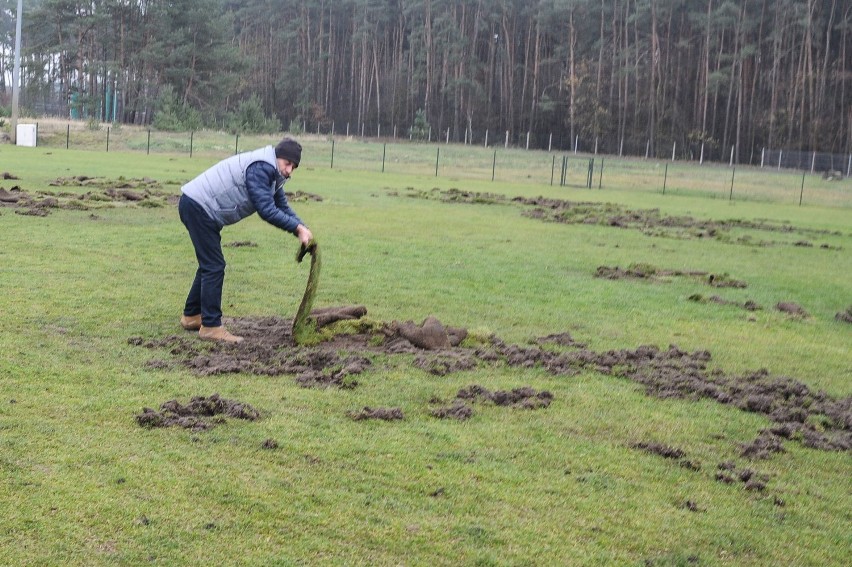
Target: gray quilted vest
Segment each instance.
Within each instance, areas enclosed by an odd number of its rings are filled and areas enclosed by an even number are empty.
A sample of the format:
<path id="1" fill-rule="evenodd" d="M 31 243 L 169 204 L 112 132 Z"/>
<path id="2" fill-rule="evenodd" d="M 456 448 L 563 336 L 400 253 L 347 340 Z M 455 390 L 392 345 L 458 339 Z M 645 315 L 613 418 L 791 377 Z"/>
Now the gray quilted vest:
<path id="1" fill-rule="evenodd" d="M 271 145 L 260 149 L 235 155 L 222 161 L 211 167 L 182 187 L 181 191 L 200 205 L 212 219 L 222 226 L 233 224 L 257 212 L 250 199 L 246 185 L 246 170 L 250 164 L 260 161 L 268 163 L 277 169 L 277 163 L 274 149 Z"/>

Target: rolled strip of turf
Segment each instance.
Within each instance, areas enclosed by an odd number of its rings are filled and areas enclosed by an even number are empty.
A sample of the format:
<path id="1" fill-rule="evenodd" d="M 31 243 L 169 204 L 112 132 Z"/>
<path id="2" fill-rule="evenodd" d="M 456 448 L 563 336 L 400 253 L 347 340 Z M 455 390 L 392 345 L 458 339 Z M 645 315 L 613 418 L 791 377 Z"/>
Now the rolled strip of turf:
<path id="1" fill-rule="evenodd" d="M 302 245 L 296 255 L 296 259 L 300 264 L 306 254 L 311 254 L 311 263 L 307 286 L 293 323 L 293 335 L 295 343 L 299 345 L 315 344 L 319 340 L 315 321 L 309 317 L 314 301 L 318 284 L 321 266 L 321 259 L 318 244 L 314 239 L 307 246 Z"/>

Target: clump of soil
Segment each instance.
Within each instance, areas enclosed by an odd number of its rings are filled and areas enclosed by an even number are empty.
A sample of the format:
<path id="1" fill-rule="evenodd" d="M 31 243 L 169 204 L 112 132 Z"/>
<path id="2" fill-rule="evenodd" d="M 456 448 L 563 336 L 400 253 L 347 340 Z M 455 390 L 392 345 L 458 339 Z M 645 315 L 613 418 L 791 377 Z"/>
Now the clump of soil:
<path id="1" fill-rule="evenodd" d="M 835 315 L 835 319 L 841 322 L 852 323 L 852 306 L 850 306 L 843 312 L 839 312 Z"/>
<path id="2" fill-rule="evenodd" d="M 715 479 L 720 482 L 727 484 L 743 483 L 746 490 L 759 491 L 764 491 L 770 478 L 767 475 L 758 473 L 748 468 L 738 469 L 735 463 L 731 461 L 726 461 L 718 465 Z"/>
<path id="3" fill-rule="evenodd" d="M 747 283 L 730 277 L 727 273 L 721 274 L 709 274 L 705 271 L 692 271 L 670 270 L 661 269 L 649 264 L 635 263 L 630 265 L 625 269 L 618 267 L 599 266 L 596 270 L 595 277 L 612 280 L 629 279 L 643 279 L 656 282 L 667 281 L 671 277 L 687 277 L 700 278 L 708 285 L 715 287 L 728 287 L 743 288 L 747 287 Z"/>
<path id="4" fill-rule="evenodd" d="M 728 300 L 716 295 L 706 297 L 701 294 L 692 294 L 688 299 L 695 302 L 702 303 L 715 303 L 721 305 L 733 305 L 749 311 L 755 311 L 760 310 L 763 308 L 753 300 L 747 300 L 741 303 L 736 301 Z"/>
<path id="5" fill-rule="evenodd" d="M 632 444 L 631 447 L 642 450 L 651 454 L 657 455 L 667 459 L 679 460 L 685 456 L 685 452 L 683 450 L 660 443 L 654 442 L 644 442 L 637 442 Z"/>
<path id="6" fill-rule="evenodd" d="M 434 317 L 429 316 L 419 326 L 410 321 L 401 323 L 393 322 L 388 331 L 403 338 L 419 349 L 434 350 L 458 346 L 467 336 L 467 329 L 444 327 L 441 322 Z"/>
<path id="7" fill-rule="evenodd" d="M 275 439 L 269 438 L 262 443 L 261 448 L 268 450 L 273 450 L 278 448 L 278 443 Z"/>
<path id="8" fill-rule="evenodd" d="M 250 241 L 235 241 L 224 245 L 224 246 L 237 248 L 240 247 L 258 247 L 257 243 Z"/>
<path id="9" fill-rule="evenodd" d="M 731 278 L 726 272 L 722 274 L 710 274 L 707 279 L 707 283 L 712 287 L 723 288 L 747 288 L 747 283 L 743 281 Z"/>
<path id="10" fill-rule="evenodd" d="M 136 416 L 136 421 L 140 426 L 148 428 L 175 426 L 193 430 L 209 430 L 217 424 L 226 422 L 224 417 L 229 417 L 253 421 L 259 419 L 260 415 L 258 411 L 251 406 L 240 401 L 221 398 L 218 393 L 208 397 L 198 396 L 192 398 L 187 405 L 183 405 L 176 400 L 172 400 L 162 403 L 159 412 L 145 406 L 142 412 Z"/>
<path id="11" fill-rule="evenodd" d="M 455 400 L 451 405 L 439 407 L 430 410 L 430 414 L 434 417 L 441 419 L 454 419 L 460 421 L 467 420 L 473 416 L 473 409 L 461 400 Z"/>
<path id="12" fill-rule="evenodd" d="M 656 442 L 650 441 L 643 441 L 630 444 L 632 448 L 642 450 L 650 454 L 659 456 L 663 458 L 678 461 L 681 467 L 696 471 L 700 470 L 700 464 L 684 458 L 687 454 L 681 449 Z"/>
<path id="13" fill-rule="evenodd" d="M 775 305 L 775 308 L 782 313 L 786 313 L 795 317 L 804 318 L 810 317 L 809 316 L 808 312 L 798 304 L 791 302 L 780 302 Z"/>
<path id="14" fill-rule="evenodd" d="M 786 452 L 783 446 L 782 439 L 790 437 L 793 432 L 787 430 L 783 425 L 772 430 L 768 429 L 761 431 L 760 435 L 752 441 L 741 445 L 741 456 L 752 460 L 765 459 L 770 458 L 773 454 Z"/>
<path id="15" fill-rule="evenodd" d="M 375 408 L 375 409 L 365 406 L 362 410 L 355 412 L 348 412 L 347 414 L 351 419 L 356 421 L 367 420 L 374 420 L 374 419 L 387 421 L 402 420 L 404 419 L 404 414 L 400 408 Z"/>
<path id="16" fill-rule="evenodd" d="M 8 172 L 3 172 L 0 176 L 2 179 L 7 180 L 20 180 L 20 178 L 15 175 Z"/>
<path id="17" fill-rule="evenodd" d="M 791 440 L 816 449 L 845 451 L 852 450 L 852 396 L 837 400 L 790 378 L 773 376 L 763 369 L 737 376 L 710 367 L 711 355 L 706 349 L 688 353 L 671 344 L 666 350 L 650 344 L 633 349 L 596 352 L 574 342 L 567 332 L 548 336 L 530 345 L 510 345 L 495 336 L 475 339 L 467 346 L 438 346 L 431 342 L 419 347 L 406 338 L 410 329 L 448 329 L 437 320 L 427 325 L 341 320 L 329 326 L 327 340 L 309 348 L 295 346 L 290 321 L 276 317 L 231 319 L 225 322 L 228 329 L 246 339 L 237 346 L 200 342 L 189 333 L 153 340 L 130 338 L 129 343 L 167 351 L 184 365 L 200 375 L 244 372 L 257 375 L 291 375 L 304 387 L 355 388 L 355 378 L 378 361 L 396 354 L 410 354 L 413 365 L 438 376 L 484 366 L 503 365 L 520 368 L 539 368 L 555 376 L 571 376 L 590 371 L 625 378 L 643 385 L 648 395 L 663 398 L 707 399 L 766 416 L 774 424 L 759 435 L 758 448 L 742 452 L 748 458 L 760 458 Z M 489 392 L 477 385 L 462 389 L 454 404 L 431 411 L 437 417 L 463 419 L 470 416 L 460 405 L 478 401 L 536 409 L 550 404 L 550 394 L 523 387 L 509 392 Z M 449 331 L 436 344 L 451 345 Z M 334 333 L 343 326 L 348 332 Z"/>
<path id="18" fill-rule="evenodd" d="M 538 392 L 532 388 L 527 386 L 516 388 L 510 391 L 490 391 L 480 385 L 473 385 L 460 389 L 457 394 L 457 399 L 466 400 L 472 402 L 490 402 L 498 406 L 511 407 L 523 409 L 541 409 L 549 406 L 553 398 L 552 393 L 546 390 Z"/>
<path id="19" fill-rule="evenodd" d="M 468 419 L 474 414 L 473 409 L 467 404 L 479 402 L 487 402 L 497 406 L 510 407 L 521 409 L 540 409 L 548 407 L 554 396 L 548 391 L 537 391 L 530 387 L 526 386 L 507 391 L 498 390 L 493 392 L 479 385 L 474 384 L 459 390 L 455 398 L 450 405 L 446 405 L 429 410 L 432 416 L 442 419 L 455 419 L 461 421 Z M 444 401 L 433 399 L 432 403 L 442 403 Z"/>
<path id="20" fill-rule="evenodd" d="M 321 202 L 325 199 L 319 195 L 301 191 L 296 191 L 293 193 L 288 193 L 287 197 L 289 202 L 303 202 L 308 201 Z"/>

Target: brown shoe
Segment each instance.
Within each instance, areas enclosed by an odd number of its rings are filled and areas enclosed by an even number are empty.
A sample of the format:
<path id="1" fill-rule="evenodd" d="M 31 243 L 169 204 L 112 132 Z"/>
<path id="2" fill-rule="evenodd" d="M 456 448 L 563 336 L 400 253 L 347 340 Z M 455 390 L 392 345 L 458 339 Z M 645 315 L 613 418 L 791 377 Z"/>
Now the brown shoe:
<path id="1" fill-rule="evenodd" d="M 191 316 L 182 315 L 180 319 L 180 323 L 183 329 L 193 331 L 199 330 L 202 325 L 201 315 L 200 314 Z"/>
<path id="2" fill-rule="evenodd" d="M 223 326 L 213 327 L 206 327 L 202 325 L 199 331 L 199 338 L 203 340 L 231 343 L 239 343 L 243 341 L 243 337 L 233 335 L 226 330 Z"/>

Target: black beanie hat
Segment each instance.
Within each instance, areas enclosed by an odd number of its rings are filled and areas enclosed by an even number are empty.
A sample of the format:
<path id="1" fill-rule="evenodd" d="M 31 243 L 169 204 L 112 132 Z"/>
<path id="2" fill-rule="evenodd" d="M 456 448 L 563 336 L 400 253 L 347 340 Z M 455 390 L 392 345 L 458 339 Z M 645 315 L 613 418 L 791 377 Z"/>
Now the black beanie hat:
<path id="1" fill-rule="evenodd" d="M 291 138 L 284 138 L 275 148 L 275 152 L 276 158 L 285 159 L 293 163 L 296 168 L 300 162 L 302 147 L 297 141 Z"/>

